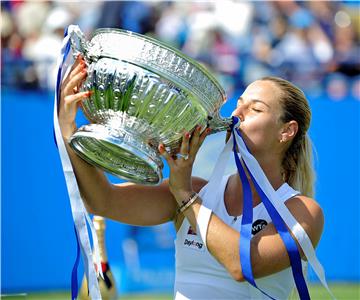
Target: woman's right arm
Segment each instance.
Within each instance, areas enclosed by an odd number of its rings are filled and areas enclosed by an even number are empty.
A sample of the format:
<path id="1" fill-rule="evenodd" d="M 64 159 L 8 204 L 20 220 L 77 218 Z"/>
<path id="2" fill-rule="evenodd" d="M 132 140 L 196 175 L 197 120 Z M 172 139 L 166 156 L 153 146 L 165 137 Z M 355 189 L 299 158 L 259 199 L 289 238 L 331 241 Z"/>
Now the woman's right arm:
<path id="1" fill-rule="evenodd" d="M 163 223 L 173 219 L 177 206 L 176 202 L 169 189 L 167 180 L 157 186 L 147 186 L 129 183 L 114 185 L 109 182 L 102 171 L 81 159 L 70 147 L 67 141 L 76 130 L 75 116 L 81 101 L 87 99 L 91 92 L 77 92 L 80 85 L 86 77 L 87 73 L 86 66 L 81 57 L 78 57 L 67 77 L 62 84 L 61 89 L 59 113 L 59 123 L 68 154 L 72 163 L 82 197 L 89 212 L 98 215 L 125 223 L 136 225 L 154 225 Z M 197 185 L 202 185 L 200 179 L 195 179 L 195 190 Z"/>

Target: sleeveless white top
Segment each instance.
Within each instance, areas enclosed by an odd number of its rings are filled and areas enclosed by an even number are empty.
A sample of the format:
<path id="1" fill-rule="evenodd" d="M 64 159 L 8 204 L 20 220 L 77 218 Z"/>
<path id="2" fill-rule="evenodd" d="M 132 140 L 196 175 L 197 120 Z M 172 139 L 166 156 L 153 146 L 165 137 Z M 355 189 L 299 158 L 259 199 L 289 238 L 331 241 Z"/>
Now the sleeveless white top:
<path id="1" fill-rule="evenodd" d="M 176 270 L 175 278 L 174 295 L 175 300 L 187 299 L 270 299 L 246 282 L 238 282 L 234 280 L 228 272 L 207 250 L 199 234 L 196 234 L 190 225 L 186 217 L 177 233 L 175 244 Z M 256 279 L 256 285 L 273 298 L 278 299 L 287 299 L 295 285 L 290 267 L 282 271 L 262 278 Z M 234 222 L 234 217 L 229 215 L 226 209 L 224 201 L 224 193 L 230 175 L 224 177 L 219 187 L 217 194 L 203 199 L 207 186 L 206 184 L 199 193 L 204 205 L 212 209 L 214 213 L 228 225 L 240 232 L 241 222 L 241 215 Z M 262 202 L 253 208 L 253 235 L 259 231 L 272 221 Z M 276 192 L 279 198 L 278 200 L 283 202 L 300 193 L 290 187 L 288 184 L 284 183 Z M 304 270 L 306 266 L 306 262 L 302 261 Z"/>

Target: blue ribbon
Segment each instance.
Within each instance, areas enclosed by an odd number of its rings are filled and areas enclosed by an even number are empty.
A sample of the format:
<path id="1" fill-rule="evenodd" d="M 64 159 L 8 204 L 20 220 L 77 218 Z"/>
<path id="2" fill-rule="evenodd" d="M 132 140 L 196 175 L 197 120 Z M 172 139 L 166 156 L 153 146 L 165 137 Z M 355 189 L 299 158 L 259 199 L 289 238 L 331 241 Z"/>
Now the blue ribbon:
<path id="1" fill-rule="evenodd" d="M 78 282 L 77 275 L 80 258 L 80 248 L 79 239 L 76 228 L 74 223 L 74 226 L 77 245 L 77 253 L 75 261 L 72 269 L 71 282 L 71 291 L 72 299 L 74 300 L 77 298 L 78 294 Z M 71 50 L 70 39 L 66 44 L 64 48 L 61 49 L 62 61 L 60 65 L 57 73 L 56 90 L 55 89 L 57 104 L 58 104 L 57 108 L 59 113 L 60 93 L 60 88 L 62 80 L 62 70 L 67 57 Z M 54 140 L 56 147 L 58 147 L 55 135 L 55 130 L 53 127 L 53 132 Z M 64 34 L 64 39 L 68 34 L 68 28 L 66 28 Z"/>
<path id="2" fill-rule="evenodd" d="M 233 122 L 231 126 L 234 141 L 233 146 L 233 150 L 234 156 L 240 179 L 242 183 L 243 189 L 243 210 L 240 233 L 239 245 L 239 249 L 240 261 L 242 269 L 243 274 L 246 280 L 265 295 L 271 299 L 275 299 L 269 295 L 262 290 L 257 286 L 253 276 L 252 268 L 251 263 L 251 252 L 250 252 L 252 233 L 253 209 L 253 202 L 250 184 L 248 180 L 242 165 L 239 158 L 237 154 L 237 146 L 233 129 L 234 125 L 237 121 L 233 118 Z"/>
<path id="3" fill-rule="evenodd" d="M 237 117 L 233 117 L 233 122 L 231 128 L 234 140 L 233 149 L 238 172 L 242 183 L 244 196 L 243 212 L 240 233 L 240 243 L 239 247 L 240 255 L 240 261 L 244 277 L 248 282 L 267 296 L 272 299 L 273 298 L 260 289 L 256 284 L 253 276 L 251 264 L 251 254 L 250 250 L 251 234 L 253 215 L 253 207 L 251 189 L 243 167 L 237 154 L 237 145 L 235 137 L 235 134 L 242 138 L 240 131 L 234 125 L 239 122 Z M 291 235 L 285 223 L 280 215 L 261 188 L 245 164 L 248 172 L 263 203 L 270 216 L 274 225 L 285 245 L 290 259 L 291 267 L 294 279 L 300 298 L 305 300 L 310 299 L 310 297 L 302 271 L 301 259 L 295 240 Z"/>
<path id="4" fill-rule="evenodd" d="M 75 262 L 72 270 L 71 283 L 71 290 L 72 300 L 76 300 L 78 293 L 78 285 L 77 272 L 80 260 L 80 249 L 79 240 L 77 232 L 75 225 L 74 227 L 77 245 L 77 253 Z"/>
<path id="5" fill-rule="evenodd" d="M 65 49 L 61 49 L 62 61 L 60 66 L 59 67 L 57 74 L 56 88 L 55 93 L 56 91 L 56 97 L 58 106 L 57 107 L 59 113 L 60 94 L 60 89 L 62 78 L 62 68 L 71 49 L 70 40 L 66 43 Z M 57 148 L 57 143 L 55 135 L 55 131 L 53 127 L 53 133 L 54 141 Z M 64 32 L 64 39 L 68 34 L 68 28 L 66 28 Z"/>

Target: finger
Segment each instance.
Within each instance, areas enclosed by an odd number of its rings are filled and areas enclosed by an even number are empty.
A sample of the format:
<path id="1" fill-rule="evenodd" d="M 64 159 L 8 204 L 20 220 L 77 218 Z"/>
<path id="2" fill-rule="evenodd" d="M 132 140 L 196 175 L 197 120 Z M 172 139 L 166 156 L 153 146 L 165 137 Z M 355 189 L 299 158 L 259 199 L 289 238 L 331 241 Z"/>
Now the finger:
<path id="1" fill-rule="evenodd" d="M 84 68 L 87 67 L 86 61 L 85 61 L 84 57 L 80 54 L 79 54 L 76 59 L 71 69 L 69 74 L 70 76 L 74 75 L 79 72 Z"/>
<path id="2" fill-rule="evenodd" d="M 78 58 L 72 66 L 72 67 L 69 73 L 64 81 L 63 80 L 62 86 L 65 90 L 66 85 L 67 86 L 71 79 L 73 79 L 73 78 L 84 70 L 86 66 L 85 61 L 81 59 L 81 56 L 78 56 Z"/>
<path id="3" fill-rule="evenodd" d="M 201 126 L 197 126 L 194 131 L 191 138 L 190 145 L 189 153 L 190 157 L 194 157 L 195 154 L 196 156 L 196 151 L 197 145 L 199 142 L 199 140 L 201 132 L 202 127 Z"/>
<path id="4" fill-rule="evenodd" d="M 164 157 L 164 158 L 167 162 L 170 168 L 172 168 L 174 164 L 174 160 L 171 156 L 166 150 L 164 144 L 159 144 L 158 148 L 160 155 Z"/>
<path id="5" fill-rule="evenodd" d="M 86 65 L 84 61 L 79 61 L 81 62 L 77 63 L 76 67 L 69 73 L 69 79 L 71 79 L 78 74 L 84 69 L 86 68 Z"/>
<path id="6" fill-rule="evenodd" d="M 76 94 L 70 95 L 69 95 L 64 98 L 65 104 L 67 106 L 80 102 L 90 97 L 93 93 L 93 91 L 88 91 L 84 92 L 80 92 Z"/>
<path id="7" fill-rule="evenodd" d="M 78 89 L 78 88 L 76 85 L 73 89 L 73 93 L 75 94 L 79 92 Z"/>
<path id="8" fill-rule="evenodd" d="M 83 70 L 71 78 L 65 86 L 64 89 L 64 95 L 74 94 L 74 90 L 73 89 L 79 85 L 85 78 L 87 75 L 87 69 L 83 69 Z"/>
<path id="9" fill-rule="evenodd" d="M 64 85 L 68 83 L 68 82 L 71 78 L 82 70 L 86 65 L 84 60 L 82 56 L 79 54 L 76 59 L 71 68 L 69 73 L 65 79 L 64 81 Z"/>
<path id="10" fill-rule="evenodd" d="M 78 54 L 78 55 L 73 64 L 70 70 L 70 72 L 74 70 L 75 68 L 81 64 L 85 64 L 83 63 L 85 62 L 83 57 L 80 55 L 82 54 Z"/>
<path id="11" fill-rule="evenodd" d="M 181 145 L 180 149 L 180 153 L 183 155 L 188 155 L 189 153 L 189 146 L 190 134 L 189 132 L 185 132 L 183 136 Z"/>
<path id="12" fill-rule="evenodd" d="M 193 151 L 193 153 L 194 158 L 202 145 L 205 139 L 209 134 L 211 131 L 211 129 L 210 128 L 206 128 L 202 134 L 201 132 L 201 135 L 199 137 L 198 143 L 196 144 L 192 150 Z"/>
<path id="13" fill-rule="evenodd" d="M 208 129 L 207 127 L 205 131 L 204 129 L 204 132 L 200 135 L 199 140 L 199 141 L 200 147 L 201 145 L 205 139 L 210 133 L 211 132 L 211 128 L 208 127 Z"/>

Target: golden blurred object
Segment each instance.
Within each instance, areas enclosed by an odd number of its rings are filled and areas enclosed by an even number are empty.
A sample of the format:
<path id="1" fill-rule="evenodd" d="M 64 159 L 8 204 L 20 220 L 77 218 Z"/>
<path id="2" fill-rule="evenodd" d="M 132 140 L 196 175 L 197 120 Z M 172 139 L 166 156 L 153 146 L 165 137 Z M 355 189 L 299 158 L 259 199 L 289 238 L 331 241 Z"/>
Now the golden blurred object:
<path id="1" fill-rule="evenodd" d="M 103 300 L 117 300 L 117 291 L 115 282 L 114 277 L 110 269 L 107 256 L 105 242 L 105 229 L 106 227 L 104 218 L 98 216 L 94 216 L 93 222 L 96 232 L 98 239 L 102 270 L 104 278 L 99 277 L 98 279 L 100 291 Z M 91 300 L 88 293 L 88 287 L 87 283 L 86 276 L 84 276 L 79 295 L 79 300 Z"/>

